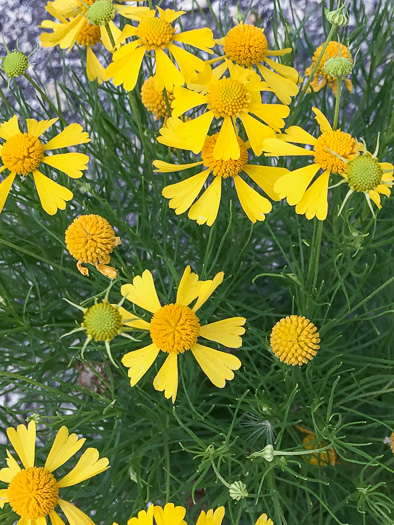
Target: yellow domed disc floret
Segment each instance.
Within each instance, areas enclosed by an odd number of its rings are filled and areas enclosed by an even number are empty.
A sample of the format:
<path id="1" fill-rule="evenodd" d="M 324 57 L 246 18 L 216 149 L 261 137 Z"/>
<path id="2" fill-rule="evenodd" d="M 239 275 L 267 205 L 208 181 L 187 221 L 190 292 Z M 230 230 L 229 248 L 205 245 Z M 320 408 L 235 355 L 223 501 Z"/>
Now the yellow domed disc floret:
<path id="1" fill-rule="evenodd" d="M 21 175 L 26 175 L 34 170 L 38 167 L 44 156 L 44 147 L 37 137 L 34 136 L 27 133 L 19 133 L 7 139 L 2 148 L 0 154 L 4 164 L 11 172 Z"/>
<path id="2" fill-rule="evenodd" d="M 244 168 L 248 160 L 247 148 L 245 144 L 238 136 L 236 137 L 240 148 L 240 159 L 218 160 L 213 157 L 213 151 L 220 133 L 215 134 L 207 137 L 201 152 L 203 163 L 206 167 L 212 169 L 214 175 L 222 177 L 222 178 L 233 177 L 239 174 Z"/>
<path id="3" fill-rule="evenodd" d="M 268 44 L 263 30 L 252 25 L 239 24 L 231 29 L 227 34 L 224 40 L 224 51 L 226 58 L 243 67 L 247 67 L 264 61 L 268 51 Z"/>
<path id="4" fill-rule="evenodd" d="M 356 154 L 358 147 L 357 141 L 348 133 L 346 133 L 340 130 L 332 130 L 324 132 L 318 139 L 314 147 L 315 154 L 314 157 L 315 162 L 321 166 L 324 170 L 328 170 L 334 173 L 345 174 L 346 170 L 346 164 L 339 157 L 330 152 L 332 151 L 345 158 L 350 158 Z"/>

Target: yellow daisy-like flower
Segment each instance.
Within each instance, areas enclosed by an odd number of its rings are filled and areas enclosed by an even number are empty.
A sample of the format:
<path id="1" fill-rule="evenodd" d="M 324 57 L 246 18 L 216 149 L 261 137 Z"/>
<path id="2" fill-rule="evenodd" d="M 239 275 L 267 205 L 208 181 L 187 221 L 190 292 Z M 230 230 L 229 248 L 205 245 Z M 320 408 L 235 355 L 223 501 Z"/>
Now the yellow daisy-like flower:
<path id="1" fill-rule="evenodd" d="M 83 267 L 81 263 L 86 263 L 93 264 L 99 272 L 113 280 L 117 274 L 115 268 L 106 265 L 110 262 L 110 254 L 116 246 L 121 244 L 120 238 L 115 236 L 115 232 L 107 220 L 100 216 L 91 214 L 79 216 L 70 224 L 65 233 L 65 240 L 67 248 L 70 253 L 77 261 L 77 268 L 83 275 L 88 276 L 89 272 L 87 268 Z"/>
<path id="2" fill-rule="evenodd" d="M 168 141 L 166 127 L 160 130 L 162 136 L 158 138 L 158 142 L 172 146 L 182 148 L 182 144 L 189 144 L 188 148 L 197 154 L 201 151 L 213 121 L 220 119 L 221 127 L 213 152 L 214 159 L 219 160 L 240 159 L 241 151 L 237 138 L 236 119 L 240 119 L 248 137 L 252 149 L 257 156 L 261 155 L 264 139 L 276 137 L 276 132 L 284 126 L 284 120 L 289 114 L 288 106 L 277 104 L 261 104 L 261 91 L 266 89 L 259 76 L 251 70 L 247 70 L 237 66 L 229 65 L 230 77 L 222 77 L 222 70 L 221 66 L 213 70 L 208 66 L 199 77 L 196 83 L 188 88 L 180 87 L 174 87 L 174 101 L 172 102 L 173 116 L 178 117 L 193 108 L 206 106 L 205 112 L 198 117 L 184 123 L 176 131 L 179 140 L 172 136 L 172 142 Z M 266 124 L 259 121 L 255 117 L 263 120 Z"/>
<path id="3" fill-rule="evenodd" d="M 303 316 L 292 315 L 282 319 L 276 323 L 272 330 L 270 338 L 270 342 L 273 352 L 280 361 L 293 366 L 305 364 L 315 356 L 319 347 L 320 339 L 316 326 Z"/>
<path id="4" fill-rule="evenodd" d="M 348 58 L 352 63 L 353 61 L 350 51 L 345 45 L 337 43 L 339 41 L 330 41 L 321 60 L 317 69 L 314 74 L 310 87 L 313 91 L 318 92 L 325 86 L 332 87 L 335 97 L 337 93 L 337 78 L 328 75 L 324 70 L 325 63 L 330 59 L 340 57 Z M 305 77 L 308 77 L 311 73 L 318 60 L 322 50 L 323 44 L 316 49 L 312 58 L 312 65 L 305 70 Z M 344 79 L 347 89 L 351 94 L 353 90 L 353 85 L 350 79 Z"/>
<path id="5" fill-rule="evenodd" d="M 144 83 L 141 90 L 141 100 L 144 105 L 148 110 L 152 112 L 156 119 L 157 120 L 162 117 L 165 118 L 169 116 L 166 99 L 165 100 L 164 90 L 156 90 L 155 77 L 149 77 Z M 174 98 L 172 91 L 168 91 L 167 96 L 168 103 L 170 106 Z"/>
<path id="6" fill-rule="evenodd" d="M 209 28 L 196 29 L 175 34 L 176 29 L 171 24 L 186 12 L 168 9 L 164 10 L 157 6 L 159 17 L 155 17 L 157 11 L 151 10 L 140 13 L 138 27 L 126 25 L 118 42 L 123 42 L 129 37 L 136 37 L 136 39 L 124 45 L 114 53 L 112 62 L 107 69 L 108 78 L 112 78 L 115 85 L 123 85 L 127 91 L 131 91 L 136 85 L 143 58 L 147 52 L 153 51 L 155 56 L 156 71 L 155 76 L 155 86 L 158 91 L 167 90 L 172 90 L 174 86 L 178 86 L 196 79 L 197 71 L 201 71 L 205 66 L 204 61 L 175 44 L 186 44 L 211 54 L 211 48 L 215 45 L 212 32 Z M 165 52 L 166 49 L 179 66 L 179 70 Z"/>
<path id="7" fill-rule="evenodd" d="M 17 525 L 46 525 L 48 516 L 52 525 L 65 525 L 55 509 L 59 505 L 70 525 L 94 525 L 93 521 L 84 513 L 72 504 L 59 498 L 60 489 L 78 484 L 108 469 L 109 463 L 107 458 L 99 458 L 99 452 L 94 448 L 88 448 L 82 455 L 75 466 L 69 473 L 58 481 L 52 473 L 64 464 L 80 450 L 86 439 L 79 439 L 76 434 L 70 434 L 64 425 L 58 432 L 43 467 L 35 467 L 35 453 L 36 425 L 33 420 L 27 426 L 19 425 L 16 430 L 8 427 L 7 434 L 24 468 L 20 466 L 13 456 L 7 451 L 7 467 L 0 470 L 0 481 L 9 485 L 7 489 L 0 489 L 0 508 L 8 503 L 20 517 Z"/>
<path id="8" fill-rule="evenodd" d="M 241 205 L 249 219 L 254 223 L 265 219 L 265 214 L 270 212 L 272 208 L 271 202 L 248 185 L 240 175 L 244 171 L 272 200 L 279 200 L 279 196 L 274 192 L 273 188 L 275 181 L 289 170 L 285 168 L 253 165 L 248 163 L 248 144 L 237 138 L 241 153 L 238 160 L 215 160 L 213 153 L 220 133 L 218 133 L 206 138 L 201 154 L 202 161 L 196 163 L 181 165 L 169 163 L 157 160 L 152 162 L 159 172 L 170 172 L 183 170 L 202 165 L 206 167 L 202 172 L 180 182 L 164 187 L 163 196 L 170 199 L 169 206 L 175 209 L 175 214 L 181 214 L 189 209 L 188 217 L 200 224 L 212 225 L 216 219 L 221 198 L 221 187 L 223 179 L 232 179 Z M 193 204 L 211 172 L 214 177 L 212 182 L 197 201 Z M 185 150 L 188 144 L 184 144 Z"/>
<path id="9" fill-rule="evenodd" d="M 68 126 L 59 134 L 45 144 L 38 140 L 40 136 L 58 120 L 57 118 L 50 120 L 38 121 L 34 119 L 27 119 L 27 133 L 21 132 L 16 114 L 8 121 L 0 125 L 0 137 L 6 141 L 0 146 L 0 154 L 3 164 L 0 168 L 0 173 L 7 169 L 11 172 L 0 184 L 0 213 L 2 210 L 16 175 L 25 176 L 32 173 L 40 200 L 43 208 L 49 215 L 54 215 L 58 209 L 65 210 L 66 202 L 72 199 L 73 193 L 68 189 L 58 184 L 42 174 L 38 169 L 41 163 L 48 165 L 64 173 L 72 178 L 82 178 L 82 171 L 86 170 L 89 157 L 81 153 L 74 153 L 55 154 L 48 156 L 44 153 L 52 150 L 90 142 L 88 134 L 82 131 L 82 127 L 75 123 Z"/>
<path id="10" fill-rule="evenodd" d="M 121 294 L 129 301 L 153 314 L 150 323 L 139 319 L 130 322 L 129 326 L 149 331 L 152 343 L 144 348 L 130 352 L 123 357 L 122 363 L 128 368 L 131 386 L 135 386 L 152 365 L 160 351 L 169 354 L 155 378 L 153 385 L 156 390 L 164 392 L 165 397 L 175 401 L 178 387 L 178 355 L 190 350 L 204 372 L 216 387 L 224 388 L 226 380 L 234 379 L 234 370 L 240 369 L 241 363 L 236 356 L 207 347 L 197 342 L 198 336 L 222 344 L 230 348 L 239 348 L 242 344 L 241 336 L 245 331 L 243 326 L 247 320 L 243 317 L 234 317 L 202 326 L 196 312 L 208 299 L 223 280 L 223 272 L 218 273 L 213 280 L 200 281 L 197 275 L 191 272 L 190 265 L 185 270 L 178 288 L 176 302 L 162 307 L 158 297 L 151 272 L 147 270 L 140 276 L 135 277 L 132 283 L 121 286 Z M 193 308 L 188 306 L 195 300 Z"/>
<path id="11" fill-rule="evenodd" d="M 225 37 L 217 41 L 223 48 L 225 63 L 227 65 L 233 63 L 245 68 L 251 68 L 256 67 L 269 87 L 284 104 L 290 104 L 291 98 L 299 93 L 297 83 L 299 79 L 299 73 L 293 68 L 276 62 L 268 57 L 271 56 L 282 56 L 292 52 L 292 48 L 287 48 L 280 50 L 269 50 L 267 41 L 264 30 L 253 25 L 249 25 L 241 23 L 229 30 Z"/>
<path id="12" fill-rule="evenodd" d="M 344 175 L 346 171 L 346 163 L 340 158 L 349 160 L 354 158 L 358 149 L 358 143 L 351 135 L 340 130 L 333 130 L 327 119 L 320 110 L 312 107 L 321 130 L 321 134 L 317 139 L 298 126 L 289 127 L 280 138 L 266 139 L 263 150 L 266 156 L 314 156 L 314 163 L 290 172 L 282 177 L 275 183 L 274 188 L 281 198 L 287 198 L 287 202 L 291 205 L 296 205 L 295 211 L 299 214 L 305 214 L 308 220 L 316 216 L 319 220 L 323 220 L 327 217 L 328 207 L 327 197 L 330 174 L 335 173 Z M 299 143 L 313 146 L 312 150 L 297 146 L 290 143 Z M 320 169 L 324 172 L 311 184 L 315 176 Z"/>
<path id="13" fill-rule="evenodd" d="M 332 447 L 327 450 L 319 453 L 313 454 L 309 454 L 304 456 L 304 460 L 312 465 L 323 466 L 329 466 L 327 465 L 335 466 L 337 462 L 338 455 L 333 447 Z M 297 425 L 296 428 L 305 434 L 307 434 L 303 440 L 303 444 L 307 450 L 313 450 L 317 448 L 323 448 L 327 446 L 327 443 L 322 442 L 316 443 L 316 434 L 313 432 L 301 426 Z"/>
<path id="14" fill-rule="evenodd" d="M 393 454 L 394 454 L 394 432 L 392 432 L 390 438 L 389 437 L 390 443 L 390 447 Z"/>

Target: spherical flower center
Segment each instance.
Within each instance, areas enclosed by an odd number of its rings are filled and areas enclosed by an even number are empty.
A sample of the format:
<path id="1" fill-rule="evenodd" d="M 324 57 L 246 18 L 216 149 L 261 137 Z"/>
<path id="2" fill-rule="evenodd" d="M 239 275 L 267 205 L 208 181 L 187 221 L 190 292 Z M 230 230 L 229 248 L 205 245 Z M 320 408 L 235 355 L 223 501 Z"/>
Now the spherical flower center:
<path id="1" fill-rule="evenodd" d="M 39 165 L 44 155 L 44 147 L 37 137 L 34 136 L 27 133 L 18 133 L 7 140 L 4 144 L 0 154 L 4 164 L 11 172 L 21 175 L 26 175 L 30 172 L 34 171 Z"/>
<path id="2" fill-rule="evenodd" d="M 77 43 L 85 47 L 93 46 L 97 44 L 101 39 L 101 32 L 99 26 L 88 23 L 82 28 L 78 34 L 77 39 Z"/>
<path id="3" fill-rule="evenodd" d="M 270 342 L 273 352 L 280 361 L 293 365 L 302 365 L 312 359 L 316 354 L 319 347 L 320 338 L 316 326 L 304 317 L 293 315 L 282 319 L 274 326 L 271 333 Z"/>
<path id="4" fill-rule="evenodd" d="M 236 80 L 229 78 L 223 78 L 213 83 L 207 95 L 208 104 L 208 108 L 213 111 L 216 117 L 225 117 L 238 115 L 242 112 L 247 111 L 251 99 L 250 94 L 243 84 Z"/>
<path id="5" fill-rule="evenodd" d="M 24 73 L 28 66 L 28 57 L 23 54 L 22 52 L 18 51 L 14 51 L 7 54 L 4 59 L 2 66 L 4 71 L 9 78 L 17 77 Z"/>
<path id="6" fill-rule="evenodd" d="M 87 20 L 92 24 L 98 26 L 103 26 L 112 21 L 115 16 L 117 11 L 116 7 L 112 4 L 112 0 L 98 0 L 88 7 L 86 14 Z"/>
<path id="7" fill-rule="evenodd" d="M 226 57 L 230 60 L 244 67 L 250 66 L 254 64 L 262 62 L 266 57 L 268 50 L 267 40 L 262 29 L 252 25 L 239 24 L 230 30 L 225 37 L 224 46 L 224 52 Z"/>
<path id="8" fill-rule="evenodd" d="M 216 160 L 213 156 L 213 151 L 220 133 L 217 133 L 211 136 L 208 136 L 203 146 L 201 154 L 204 165 L 208 168 L 212 169 L 214 175 L 225 178 L 229 177 L 233 177 L 239 174 L 243 169 L 248 160 L 248 154 L 246 144 L 238 136 L 237 139 L 240 149 L 240 155 L 239 159 L 233 160 L 234 159 L 224 160 Z"/>
<path id="9" fill-rule="evenodd" d="M 82 325 L 86 330 L 89 338 L 95 341 L 104 341 L 108 342 L 115 338 L 123 330 L 123 319 L 118 307 L 111 304 L 106 300 L 102 302 L 94 305 L 85 311 L 84 317 L 84 321 Z"/>
<path id="10" fill-rule="evenodd" d="M 58 495 L 59 491 L 57 482 L 53 475 L 48 471 L 41 467 L 31 467 L 19 472 L 11 481 L 7 490 L 7 496 L 11 506 L 15 512 L 25 520 L 35 520 L 46 517 L 56 506 L 58 502 Z"/>
<path id="11" fill-rule="evenodd" d="M 382 180 L 383 175 L 383 171 L 377 159 L 372 157 L 370 154 L 366 153 L 348 162 L 347 167 L 346 175 L 350 187 L 359 192 L 368 192 L 372 190 L 375 190 Z"/>
<path id="12" fill-rule="evenodd" d="M 146 46 L 150 50 L 160 48 L 165 48 L 172 40 L 175 30 L 168 21 L 160 18 L 146 17 L 141 20 L 137 29 L 137 35 L 140 39 L 141 43 Z"/>
<path id="13" fill-rule="evenodd" d="M 154 315 L 150 324 L 150 332 L 153 343 L 164 352 L 180 354 L 190 349 L 197 341 L 200 331 L 200 325 L 199 320 L 195 313 L 189 308 L 183 305 L 177 304 L 169 304 L 159 309 Z"/>
<path id="14" fill-rule="evenodd" d="M 142 87 L 141 92 L 141 98 L 144 105 L 148 110 L 152 112 L 157 120 L 161 117 L 169 117 L 167 105 L 164 95 L 163 91 L 158 91 L 155 86 L 155 81 L 154 77 L 149 77 L 145 82 Z M 174 99 L 173 91 L 167 91 L 167 97 L 169 106 Z"/>
<path id="15" fill-rule="evenodd" d="M 91 214 L 78 217 L 73 221 L 66 231 L 65 240 L 67 248 L 72 256 L 79 261 L 92 264 L 100 264 L 109 262 L 109 254 L 113 251 L 114 247 L 120 243 L 120 239 L 116 237 L 113 229 L 107 220 L 100 216 Z"/>
<path id="16" fill-rule="evenodd" d="M 344 175 L 346 171 L 346 164 L 339 158 L 330 151 L 332 151 L 346 159 L 353 159 L 356 153 L 358 145 L 356 140 L 351 135 L 340 130 L 330 131 L 325 132 L 318 138 L 314 148 L 315 153 L 314 158 L 315 162 L 321 166 L 325 170 L 329 170 L 330 172 L 337 173 Z"/>

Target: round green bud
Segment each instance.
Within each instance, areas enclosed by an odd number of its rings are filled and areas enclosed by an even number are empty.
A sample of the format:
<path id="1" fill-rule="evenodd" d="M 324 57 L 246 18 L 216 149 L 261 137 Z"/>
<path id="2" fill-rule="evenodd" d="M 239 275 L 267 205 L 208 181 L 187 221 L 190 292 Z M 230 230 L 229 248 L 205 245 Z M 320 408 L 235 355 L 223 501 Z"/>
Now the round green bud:
<path id="1" fill-rule="evenodd" d="M 86 13 L 86 16 L 89 22 L 93 25 L 99 26 L 103 26 L 113 20 L 115 16 L 117 11 L 111 0 L 96 0 L 96 2 L 89 7 Z"/>
<path id="2" fill-rule="evenodd" d="M 94 305 L 85 311 L 84 321 L 82 325 L 86 330 L 89 338 L 98 341 L 104 341 L 108 342 L 115 338 L 122 330 L 123 326 L 123 320 L 118 307 L 111 304 L 104 299 L 103 302 Z"/>
<path id="3" fill-rule="evenodd" d="M 231 498 L 237 501 L 239 501 L 244 498 L 248 497 L 247 487 L 244 483 L 240 481 L 235 481 L 237 482 L 232 483 L 229 488 L 229 494 Z"/>
<path id="4" fill-rule="evenodd" d="M 343 77 L 351 73 L 353 68 L 353 63 L 347 58 L 339 56 L 338 57 L 331 58 L 326 61 L 324 65 L 324 72 L 328 75 L 335 78 L 339 77 Z"/>
<path id="5" fill-rule="evenodd" d="M 367 153 L 347 162 L 347 167 L 346 174 L 350 188 L 356 191 L 365 193 L 376 189 L 379 184 L 381 183 L 383 175 L 383 171 L 377 159 Z"/>
<path id="6" fill-rule="evenodd" d="M 341 7 L 336 10 L 327 12 L 326 15 L 327 20 L 333 25 L 343 27 L 348 26 L 349 22 L 349 18 L 347 13 L 345 9 L 345 5 L 342 5 Z"/>
<path id="7" fill-rule="evenodd" d="M 4 71 L 9 78 L 17 77 L 24 73 L 28 67 L 28 58 L 22 52 L 18 51 L 14 51 L 7 54 L 3 60 L 2 66 Z"/>

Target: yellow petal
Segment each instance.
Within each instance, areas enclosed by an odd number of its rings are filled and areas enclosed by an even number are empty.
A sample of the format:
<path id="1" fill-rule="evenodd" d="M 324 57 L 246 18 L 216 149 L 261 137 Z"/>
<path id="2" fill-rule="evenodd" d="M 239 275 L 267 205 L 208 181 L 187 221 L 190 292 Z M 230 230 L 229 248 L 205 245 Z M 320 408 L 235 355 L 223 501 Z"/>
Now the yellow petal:
<path id="1" fill-rule="evenodd" d="M 264 79 L 282 103 L 287 105 L 291 103 L 291 97 L 296 95 L 298 92 L 298 88 L 297 84 L 287 78 L 283 77 L 263 66 L 259 64 L 257 64 L 259 70 Z"/>
<path id="2" fill-rule="evenodd" d="M 155 53 L 156 57 L 156 72 L 154 77 L 155 79 L 155 87 L 157 91 L 162 91 L 165 87 L 167 91 L 171 91 L 174 86 L 181 86 L 185 81 L 182 73 L 178 70 L 174 64 L 162 49 L 156 49 Z"/>
<path id="3" fill-rule="evenodd" d="M 221 196 L 221 177 L 215 177 L 213 181 L 203 194 L 193 205 L 189 210 L 188 217 L 193 220 L 196 220 L 198 224 L 206 224 L 210 227 L 215 222 L 218 212 Z"/>
<path id="4" fill-rule="evenodd" d="M 107 458 L 99 458 L 99 453 L 97 449 L 93 448 L 88 448 L 82 455 L 73 469 L 63 478 L 58 483 L 59 488 L 62 488 L 78 484 L 108 469 L 109 467 L 109 462 Z"/>
<path id="5" fill-rule="evenodd" d="M 180 48 L 173 44 L 168 44 L 168 50 L 170 51 L 179 67 L 185 81 L 188 84 L 195 81 L 197 78 L 197 71 L 202 71 L 205 67 L 204 61 L 184 49 Z"/>
<path id="6" fill-rule="evenodd" d="M 106 69 L 100 62 L 94 53 L 91 47 L 89 45 L 87 48 L 87 64 L 86 68 L 88 79 L 92 82 L 97 79 L 98 83 L 101 84 L 109 79 L 107 74 Z"/>
<path id="7" fill-rule="evenodd" d="M 262 514 L 257 520 L 255 525 L 274 525 L 273 521 L 271 519 L 270 520 L 266 514 Z"/>
<path id="8" fill-rule="evenodd" d="M 164 391 L 164 394 L 167 399 L 171 398 L 174 404 L 176 398 L 178 386 L 178 362 L 176 353 L 170 353 L 159 371 L 156 376 L 153 383 L 154 388 L 158 391 Z"/>
<path id="9" fill-rule="evenodd" d="M 260 156 L 263 150 L 263 145 L 265 140 L 271 138 L 275 137 L 275 132 L 268 126 L 260 122 L 256 119 L 250 115 L 245 113 L 240 115 L 243 124 L 252 149 L 256 156 Z"/>
<path id="10" fill-rule="evenodd" d="M 379 209 L 381 209 L 381 201 L 380 196 L 378 192 L 374 190 L 370 190 L 372 191 L 369 191 L 369 195 L 372 201 L 376 204 Z"/>
<path id="11" fill-rule="evenodd" d="M 197 162 L 189 164 L 178 164 L 170 163 L 159 160 L 155 160 L 152 164 L 157 168 L 154 172 L 159 172 L 164 173 L 180 171 L 188 169 L 202 164 L 202 162 Z"/>
<path id="12" fill-rule="evenodd" d="M 178 287 L 176 302 L 177 304 L 181 304 L 187 306 L 198 296 L 201 286 L 198 275 L 192 272 L 190 266 L 187 266 L 184 272 Z"/>
<path id="13" fill-rule="evenodd" d="M 191 150 L 190 145 L 182 134 L 181 132 L 185 125 L 186 124 L 176 117 L 169 117 L 165 125 L 159 130 L 161 135 L 161 136 L 157 138 L 158 142 L 171 147 L 182 149 Z"/>
<path id="14" fill-rule="evenodd" d="M 377 186 L 376 190 L 377 192 L 385 195 L 388 197 L 389 197 L 391 192 L 389 187 L 383 184 Z"/>
<path id="15" fill-rule="evenodd" d="M 216 289 L 222 282 L 224 277 L 224 272 L 219 272 L 214 278 L 213 280 L 202 281 L 199 293 L 198 298 L 192 310 L 195 312 L 206 302 Z"/>
<path id="16" fill-rule="evenodd" d="M 15 476 L 21 471 L 21 469 L 16 461 L 11 455 L 7 449 L 7 457 L 6 459 L 8 467 L 4 468 L 0 470 L 0 481 L 7 483 L 10 483 Z"/>
<path id="17" fill-rule="evenodd" d="M 187 12 L 183 11 L 177 11 L 170 9 L 163 10 L 162 8 L 158 7 L 157 8 L 160 14 L 160 18 L 164 18 L 167 22 L 171 23 L 173 22 L 181 16 Z"/>
<path id="18" fill-rule="evenodd" d="M 272 206 L 269 200 L 262 196 L 252 188 L 238 175 L 233 177 L 234 182 L 239 200 L 242 207 L 251 222 L 262 221 L 265 219 L 265 214 L 270 212 L 272 210 Z"/>
<path id="19" fill-rule="evenodd" d="M 24 425 L 19 425 L 16 430 L 13 428 L 8 428 L 7 433 L 8 437 L 20 459 L 25 468 L 29 468 L 34 466 L 35 456 L 36 425 L 34 421 L 30 421 L 27 427 Z"/>
<path id="20" fill-rule="evenodd" d="M 44 151 L 77 145 L 90 142 L 90 139 L 88 133 L 83 131 L 81 124 L 73 123 L 66 127 L 63 131 L 48 142 L 44 147 Z"/>
<path id="21" fill-rule="evenodd" d="M 0 509 L 3 509 L 5 504 L 9 502 L 7 494 L 7 489 L 1 489 L 0 492 Z"/>
<path id="22" fill-rule="evenodd" d="M 70 525 L 94 525 L 94 522 L 83 512 L 72 504 L 61 499 L 60 498 L 58 502 L 68 521 Z"/>
<path id="23" fill-rule="evenodd" d="M 230 380 L 234 378 L 234 374 L 233 370 L 239 369 L 241 365 L 241 361 L 234 355 L 212 349 L 208 347 L 199 344 L 195 344 L 191 349 L 193 354 L 203 371 L 214 385 L 219 388 L 224 388 L 226 380 Z"/>
<path id="24" fill-rule="evenodd" d="M 255 114 L 259 118 L 265 122 L 274 129 L 278 131 L 283 127 L 285 123 L 283 119 L 289 115 L 289 107 L 282 104 L 273 104 L 251 103 L 249 106 L 249 112 Z"/>
<path id="25" fill-rule="evenodd" d="M 225 514 L 225 507 L 220 507 L 215 510 L 211 509 L 206 512 L 201 511 L 196 525 L 221 525 Z"/>
<path id="26" fill-rule="evenodd" d="M 86 440 L 83 438 L 80 440 L 76 434 L 69 435 L 68 427 L 62 426 L 58 432 L 48 455 L 44 468 L 50 472 L 52 472 L 65 463 L 80 450 Z"/>
<path id="27" fill-rule="evenodd" d="M 180 86 L 176 86 L 173 91 L 174 99 L 172 103 L 172 109 L 173 107 L 172 115 L 175 117 L 181 116 L 184 113 L 192 108 L 206 103 L 206 96 L 196 92 Z"/>
<path id="28" fill-rule="evenodd" d="M 59 118 L 53 118 L 55 119 L 48 120 L 38 121 L 34 119 L 26 119 L 27 125 L 27 130 L 29 134 L 34 136 L 37 137 L 37 138 L 53 125 L 58 119 Z"/>
<path id="29" fill-rule="evenodd" d="M 12 173 L 6 177 L 0 184 L 0 213 L 1 213 L 9 193 L 14 180 L 16 175 L 15 173 Z"/>
<path id="30" fill-rule="evenodd" d="M 290 171 L 285 168 L 267 166 L 263 166 L 251 165 L 248 164 L 244 166 L 244 170 L 252 179 L 271 199 L 276 200 L 280 200 L 278 193 L 274 191 L 274 185 L 280 177 L 281 177 Z"/>
<path id="31" fill-rule="evenodd" d="M 150 324 L 136 316 L 122 307 L 118 307 L 119 312 L 122 316 L 123 322 L 126 326 L 128 326 L 145 330 L 149 330 L 150 328 Z"/>
<path id="32" fill-rule="evenodd" d="M 160 350 L 156 345 L 152 344 L 145 347 L 128 353 L 123 356 L 122 361 L 123 365 L 129 368 L 128 375 L 130 379 L 130 383 L 132 387 L 136 385 L 149 369 L 152 365 L 156 358 Z"/>
<path id="33" fill-rule="evenodd" d="M 204 51 L 208 53 L 212 53 L 210 48 L 214 47 L 215 43 L 213 36 L 212 30 L 209 28 L 203 28 L 201 29 L 196 29 L 188 31 L 177 34 L 173 37 L 173 41 L 186 44 L 195 47 Z"/>
<path id="34" fill-rule="evenodd" d="M 121 287 L 121 294 L 129 301 L 134 303 L 147 311 L 154 313 L 161 308 L 160 302 L 158 298 L 151 272 L 149 270 L 145 270 L 141 276 L 134 277 L 133 284 L 126 284 Z"/>
<path id="35" fill-rule="evenodd" d="M 64 521 L 60 518 L 60 517 L 55 511 L 51 511 L 49 514 L 49 516 L 51 520 L 51 525 L 65 525 Z"/>
<path id="36" fill-rule="evenodd" d="M 281 64 L 270 59 L 266 58 L 264 61 L 283 77 L 292 81 L 292 82 L 296 84 L 298 82 L 299 78 L 299 74 L 295 68 Z M 296 85 L 297 89 L 295 93 L 296 95 L 298 91 L 298 87 Z"/>
<path id="37" fill-rule="evenodd" d="M 267 52 L 267 56 L 282 56 L 291 53 L 293 49 L 291 48 L 285 48 L 281 50 L 270 50 Z"/>
<path id="38" fill-rule="evenodd" d="M 130 519 L 127 523 L 127 525 L 153 525 L 153 514 L 155 506 L 151 505 L 147 511 L 141 511 L 138 513 L 138 517 L 134 517 Z"/>
<path id="39" fill-rule="evenodd" d="M 330 172 L 326 171 L 308 188 L 303 197 L 297 205 L 295 209 L 296 213 L 305 215 L 308 220 L 312 219 L 315 215 L 320 220 L 325 220 L 327 216 L 328 204 L 327 197 Z"/>
<path id="40" fill-rule="evenodd" d="M 21 132 L 20 131 L 18 122 L 18 118 L 15 114 L 11 119 L 4 123 L 0 125 L 0 137 L 6 140 L 7 140 L 11 137 L 16 135 Z"/>
<path id="41" fill-rule="evenodd" d="M 332 131 L 332 128 L 329 122 L 322 112 L 317 108 L 312 107 L 312 111 L 317 115 L 315 117 L 320 127 L 321 133 Z"/>
<path id="42" fill-rule="evenodd" d="M 169 203 L 170 208 L 175 209 L 175 213 L 178 215 L 185 212 L 192 204 L 201 190 L 210 172 L 210 168 L 194 176 L 175 184 L 170 185 L 164 188 L 162 193 L 165 198 L 171 199 Z"/>
<path id="43" fill-rule="evenodd" d="M 281 137 L 281 139 L 287 141 L 291 142 L 304 144 L 315 145 L 318 140 L 299 126 L 291 126 L 285 130 L 285 133 Z"/>
<path id="44" fill-rule="evenodd" d="M 63 154 L 58 154 L 49 156 L 45 156 L 42 160 L 42 162 L 59 170 L 63 172 L 72 178 L 80 178 L 84 174 L 81 172 L 87 169 L 87 163 L 89 162 L 89 158 L 87 155 L 80 153 L 67 153 Z"/>
<path id="45" fill-rule="evenodd" d="M 117 50 L 113 55 L 113 62 L 109 65 L 107 69 L 111 72 L 118 69 L 122 64 L 122 68 L 127 65 L 127 61 L 123 61 L 120 65 L 120 60 L 128 58 L 129 61 L 133 59 L 133 55 L 136 49 L 141 46 L 140 40 L 135 40 L 124 45 Z M 128 24 L 124 29 L 122 33 L 127 33 L 132 32 L 133 35 L 136 29 Z M 119 39 L 117 43 L 121 43 Z M 111 73 L 110 77 L 114 76 Z M 146 50 L 145 47 L 141 47 Z"/>
<path id="46" fill-rule="evenodd" d="M 64 210 L 66 206 L 66 201 L 72 200 L 73 194 L 71 191 L 48 178 L 38 171 L 36 169 L 33 173 L 34 180 L 43 209 L 50 215 L 55 215 L 58 209 Z"/>
<path id="47" fill-rule="evenodd" d="M 189 145 L 187 149 L 190 149 L 193 153 L 197 154 L 201 151 L 207 136 L 211 124 L 214 117 L 213 111 L 208 111 L 193 120 L 183 123 L 179 130 L 179 134 L 183 143 Z"/>
<path id="48" fill-rule="evenodd" d="M 215 145 L 213 151 L 213 155 L 214 159 L 227 161 L 230 159 L 238 160 L 240 156 L 240 148 L 237 139 L 237 137 L 231 117 L 225 117 L 221 128 Z"/>
<path id="49" fill-rule="evenodd" d="M 105 26 L 100 26 L 100 31 L 101 39 L 102 43 L 107 50 L 111 52 L 114 50 L 112 43 L 109 37 L 108 32 Z M 116 44 L 121 35 L 122 35 L 122 31 L 112 22 L 114 21 L 110 21 L 108 25 L 111 33 Z M 122 11 L 122 16 L 124 16 L 123 13 Z M 115 48 L 116 50 L 116 45 Z"/>
<path id="50" fill-rule="evenodd" d="M 278 194 L 281 199 L 286 198 L 290 205 L 295 205 L 302 199 L 308 186 L 320 168 L 320 166 L 314 163 L 288 173 L 281 177 L 275 184 L 274 189 Z"/>
<path id="51" fill-rule="evenodd" d="M 237 348 L 241 347 L 242 343 L 241 335 L 245 333 L 243 326 L 247 320 L 243 317 L 235 317 L 227 319 L 205 325 L 200 328 L 200 336 L 212 341 L 214 341 L 224 345 L 230 348 Z"/>
<path id="52" fill-rule="evenodd" d="M 278 139 L 274 138 L 269 138 L 264 141 L 264 145 L 262 149 L 264 152 L 265 156 L 288 156 L 286 155 L 295 156 L 312 156 L 314 155 L 313 151 L 302 148 Z"/>
<path id="53" fill-rule="evenodd" d="M 167 503 L 164 508 L 157 506 L 154 507 L 154 515 L 155 521 L 157 525 L 187 525 L 183 519 L 186 513 L 186 508 L 179 506 L 175 507 L 174 503 Z"/>
<path id="54" fill-rule="evenodd" d="M 127 92 L 133 90 L 137 82 L 140 69 L 146 51 L 145 47 L 139 47 L 123 58 L 119 59 L 115 58 L 116 53 L 123 50 L 121 49 L 114 54 L 114 61 L 108 67 L 106 71 L 108 78 L 113 78 L 114 85 L 118 86 L 122 84 Z"/>

